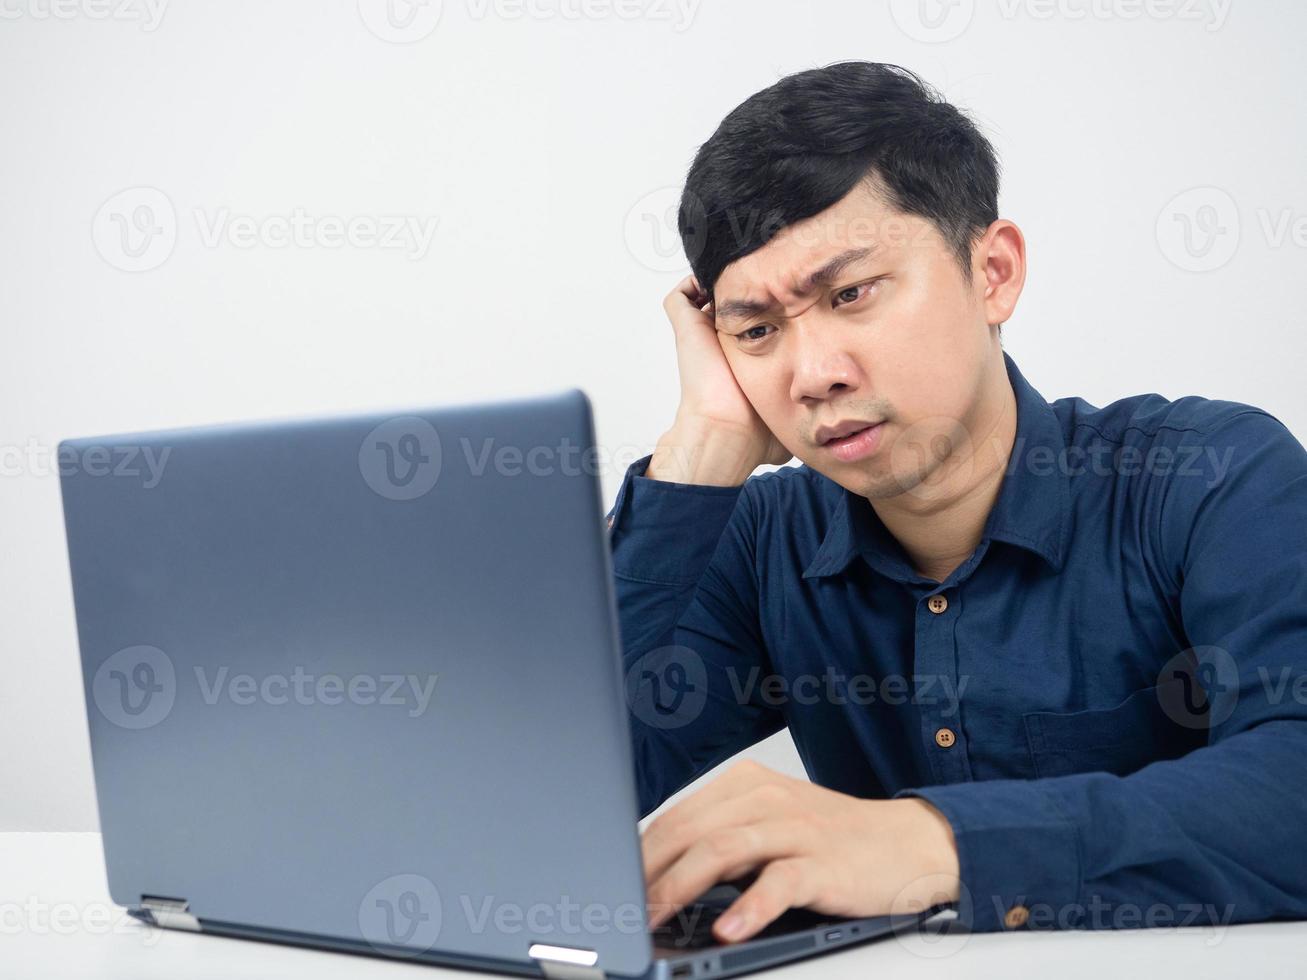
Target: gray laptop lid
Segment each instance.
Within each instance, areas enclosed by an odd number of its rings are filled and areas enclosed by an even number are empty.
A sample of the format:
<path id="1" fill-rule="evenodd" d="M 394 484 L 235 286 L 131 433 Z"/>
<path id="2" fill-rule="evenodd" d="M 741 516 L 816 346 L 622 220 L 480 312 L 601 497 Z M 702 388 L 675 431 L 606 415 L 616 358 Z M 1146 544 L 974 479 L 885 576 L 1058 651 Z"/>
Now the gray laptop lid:
<path id="1" fill-rule="evenodd" d="M 436 951 L 528 965 L 533 943 L 597 952 L 599 969 L 636 976 L 649 966 L 635 792 L 601 493 L 594 465 L 591 408 L 583 391 L 413 413 L 213 427 L 69 441 L 60 446 L 61 480 L 101 826 L 111 894 L 117 903 L 136 906 L 146 895 L 181 899 L 200 920 L 357 941 L 404 952 Z"/>

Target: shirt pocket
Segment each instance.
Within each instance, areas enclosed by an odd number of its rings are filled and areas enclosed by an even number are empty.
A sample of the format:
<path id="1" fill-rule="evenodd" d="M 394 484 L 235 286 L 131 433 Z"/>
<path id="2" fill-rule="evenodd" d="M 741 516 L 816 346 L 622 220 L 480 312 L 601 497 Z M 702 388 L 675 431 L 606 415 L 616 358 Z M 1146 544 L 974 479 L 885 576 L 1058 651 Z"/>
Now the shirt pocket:
<path id="1" fill-rule="evenodd" d="M 1067 712 L 1030 712 L 1023 715 L 1026 738 L 1035 774 L 1039 778 L 1086 772 L 1104 772 L 1124 776 L 1152 762 L 1180 757 L 1207 743 L 1207 730 L 1184 727 L 1168 717 L 1159 698 L 1159 685 L 1135 691 L 1114 707 Z"/>

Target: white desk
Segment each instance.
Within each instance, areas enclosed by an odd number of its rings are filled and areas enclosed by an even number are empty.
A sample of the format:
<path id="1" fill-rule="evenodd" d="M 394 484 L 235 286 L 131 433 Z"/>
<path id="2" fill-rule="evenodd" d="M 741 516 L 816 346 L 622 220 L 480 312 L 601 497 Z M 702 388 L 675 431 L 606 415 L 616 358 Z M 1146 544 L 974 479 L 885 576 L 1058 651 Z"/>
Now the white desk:
<path id="1" fill-rule="evenodd" d="M 135 921 L 110 901 L 104 879 L 98 834 L 34 834 L 0 833 L 0 976 L 7 980 L 114 978 L 118 980 L 228 980 L 306 977 L 315 980 L 435 980 L 456 976 L 485 980 L 486 974 L 149 928 Z M 887 940 L 760 974 L 778 980 L 825 980 L 844 977 L 874 980 L 902 977 L 960 980 L 1026 976 L 1115 980 L 1170 978 L 1225 980 L 1232 977 L 1299 978 L 1307 975 L 1307 926 L 1306 922 L 1175 929 L 953 936 L 908 940 Z"/>

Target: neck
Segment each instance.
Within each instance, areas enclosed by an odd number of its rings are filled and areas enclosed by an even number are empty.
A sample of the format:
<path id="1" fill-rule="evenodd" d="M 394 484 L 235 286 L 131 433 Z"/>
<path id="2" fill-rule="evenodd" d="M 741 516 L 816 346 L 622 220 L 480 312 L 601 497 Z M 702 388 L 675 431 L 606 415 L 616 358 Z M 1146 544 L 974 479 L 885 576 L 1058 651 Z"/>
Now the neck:
<path id="1" fill-rule="evenodd" d="M 963 435 L 950 454 L 914 489 L 890 498 L 871 501 L 883 524 L 903 547 L 918 574 L 942 582 L 973 553 L 979 543 L 987 518 L 997 499 L 1015 439 L 1016 427 L 1016 399 L 1004 366 L 1000 363 L 998 372 L 992 372 L 970 419 L 964 422 Z"/>

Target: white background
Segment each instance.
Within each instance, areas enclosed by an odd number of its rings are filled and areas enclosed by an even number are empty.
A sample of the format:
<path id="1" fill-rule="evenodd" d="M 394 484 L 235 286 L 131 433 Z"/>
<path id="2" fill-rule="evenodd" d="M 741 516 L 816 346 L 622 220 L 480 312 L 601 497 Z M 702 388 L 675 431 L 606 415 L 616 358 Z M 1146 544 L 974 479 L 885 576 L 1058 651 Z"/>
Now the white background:
<path id="1" fill-rule="evenodd" d="M 687 270 L 668 210 L 695 151 L 732 107 L 784 74 L 851 58 L 897 62 L 918 71 L 979 120 L 1005 166 L 1000 212 L 1025 230 L 1030 266 L 1024 297 L 1003 338 L 1027 378 L 1048 399 L 1077 394 L 1096 404 L 1145 391 L 1224 398 L 1261 405 L 1307 439 L 1302 299 L 1307 219 L 1304 5 L 1243 0 L 1042 0 L 783 3 L 778 0 L 450 0 L 420 8 L 408 32 L 387 30 L 383 2 L 179 0 L 151 9 L 127 0 L 0 0 L 0 743 L 0 829 L 93 830 L 96 820 L 57 481 L 46 458 L 59 439 L 193 423 L 484 399 L 580 385 L 594 400 L 609 504 L 627 463 L 649 451 L 676 409 L 679 382 L 661 298 Z M 271 235 L 297 211 L 316 222 L 403 218 L 435 231 L 429 242 L 283 245 L 240 238 L 246 224 Z M 116 221 L 153 200 L 165 231 L 136 261 L 123 253 Z M 796 774 L 802 770 L 784 734 L 754 752 Z"/>

